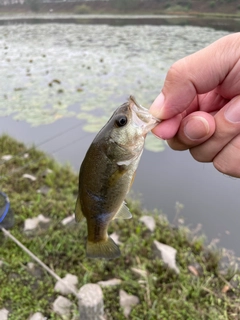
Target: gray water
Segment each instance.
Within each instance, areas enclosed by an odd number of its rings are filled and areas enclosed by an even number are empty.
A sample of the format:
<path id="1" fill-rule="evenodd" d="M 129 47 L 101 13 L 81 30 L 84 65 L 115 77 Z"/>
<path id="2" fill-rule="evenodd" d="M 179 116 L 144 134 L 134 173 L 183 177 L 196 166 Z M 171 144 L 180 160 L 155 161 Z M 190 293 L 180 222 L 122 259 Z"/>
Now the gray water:
<path id="1" fill-rule="evenodd" d="M 122 26 L 62 24 L 29 25 L 21 24 L 0 26 L 0 58 L 2 62 L 0 78 L 1 89 L 0 100 L 0 133 L 6 133 L 28 144 L 41 144 L 41 142 L 78 124 L 76 128 L 39 147 L 51 154 L 60 162 L 70 162 L 77 172 L 85 153 L 96 133 L 106 121 L 117 106 L 125 101 L 129 94 L 134 94 L 141 104 L 149 106 L 159 92 L 168 68 L 174 61 L 203 47 L 229 32 L 209 28 L 186 26 L 170 26 L 130 25 Z M 240 181 L 223 175 L 215 170 L 211 164 L 201 164 L 193 160 L 188 152 L 175 152 L 156 139 L 150 138 L 141 160 L 133 187 L 134 194 L 141 198 L 143 207 L 150 210 L 157 208 L 167 215 L 170 222 L 180 219 L 192 228 L 202 223 L 202 230 L 207 236 L 209 241 L 215 238 L 219 239 L 219 245 L 231 249 L 240 255 L 238 227 L 240 200 L 239 194 Z M 184 206 L 176 220 L 176 202 L 180 202 Z M 163 152 L 156 152 L 165 148 Z"/>

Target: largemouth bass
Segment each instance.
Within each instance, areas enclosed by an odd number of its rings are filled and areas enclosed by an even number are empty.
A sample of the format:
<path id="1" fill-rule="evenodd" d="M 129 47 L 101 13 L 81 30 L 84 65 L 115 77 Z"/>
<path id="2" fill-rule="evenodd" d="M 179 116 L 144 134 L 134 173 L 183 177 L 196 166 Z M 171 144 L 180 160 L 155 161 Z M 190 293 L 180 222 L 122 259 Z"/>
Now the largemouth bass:
<path id="1" fill-rule="evenodd" d="M 139 105 L 131 95 L 128 102 L 118 107 L 109 120 L 96 136 L 89 148 L 81 165 L 79 176 L 79 191 L 75 211 L 75 217 L 77 222 L 81 220 L 83 216 L 87 219 L 88 237 L 86 247 L 86 256 L 92 258 L 99 258 L 112 259 L 120 256 L 120 250 L 113 240 L 109 237 L 107 232 L 109 223 L 114 219 L 130 219 L 132 216 L 124 200 L 132 185 L 137 167 L 144 148 L 145 137 L 150 130 L 161 121 L 151 115 L 148 110 Z"/>

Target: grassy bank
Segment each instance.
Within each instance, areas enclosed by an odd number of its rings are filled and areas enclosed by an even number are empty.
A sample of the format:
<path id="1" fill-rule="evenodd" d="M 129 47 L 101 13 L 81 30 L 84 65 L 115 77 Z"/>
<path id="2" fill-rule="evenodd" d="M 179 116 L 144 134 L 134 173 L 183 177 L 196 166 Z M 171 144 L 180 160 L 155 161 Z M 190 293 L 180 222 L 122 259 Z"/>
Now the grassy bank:
<path id="1" fill-rule="evenodd" d="M 118 278 L 122 280 L 121 284 L 112 288 L 103 288 L 105 308 L 107 319 L 125 319 L 119 303 L 119 290 L 123 289 L 128 293 L 139 297 L 140 303 L 133 308 L 129 319 L 193 320 L 210 319 L 240 319 L 240 287 L 238 282 L 233 283 L 231 279 L 238 277 L 238 272 L 231 270 L 220 270 L 219 266 L 220 258 L 219 254 L 204 247 L 203 237 L 193 237 L 187 228 L 173 228 L 163 216 L 157 211 L 147 213 L 155 217 L 157 227 L 154 232 L 150 232 L 139 220 L 143 213 L 138 202 L 129 199 L 128 204 L 133 214 L 133 218 L 129 221 L 117 221 L 112 223 L 108 233 L 117 232 L 122 243 L 121 248 L 122 255 L 119 259 L 112 261 L 91 260 L 86 258 L 84 246 L 86 235 L 86 223 L 63 226 L 60 221 L 73 213 L 77 191 L 78 179 L 68 166 L 62 167 L 43 153 L 33 148 L 29 149 L 7 136 L 1 136 L 0 141 L 0 160 L 3 155 L 18 155 L 0 166 L 1 173 L 0 182 L 1 190 L 8 194 L 12 208 L 15 213 L 15 226 L 10 232 L 59 275 L 63 278 L 68 272 L 77 275 L 79 282 L 79 288 L 86 283 L 93 283 L 114 278 Z M 52 304 L 58 295 L 53 289 L 56 281 L 39 267 L 33 273 L 29 272 L 26 264 L 32 260 L 27 255 L 0 231 L 0 260 L 4 261 L 0 269 L 0 308 L 7 308 L 10 312 L 9 319 L 16 320 L 27 319 L 30 314 L 39 311 L 49 319 L 62 319 L 52 312 Z M 168 269 L 161 260 L 155 256 L 153 249 L 154 239 L 173 247 L 177 250 L 177 264 L 180 270 L 179 275 Z M 32 234 L 24 233 L 23 228 L 25 219 L 35 217 L 41 214 L 52 220 L 48 228 L 39 228 Z M 147 275 L 144 279 L 132 271 L 132 267 L 146 271 Z M 36 182 L 22 177 L 26 173 L 36 176 Z M 75 296 L 69 295 L 68 298 L 73 301 L 77 308 L 77 302 Z M 52 169 L 51 173 L 46 174 L 46 169 Z M 189 270 L 196 270 L 195 275 Z M 38 189 L 46 191 L 39 193 Z"/>

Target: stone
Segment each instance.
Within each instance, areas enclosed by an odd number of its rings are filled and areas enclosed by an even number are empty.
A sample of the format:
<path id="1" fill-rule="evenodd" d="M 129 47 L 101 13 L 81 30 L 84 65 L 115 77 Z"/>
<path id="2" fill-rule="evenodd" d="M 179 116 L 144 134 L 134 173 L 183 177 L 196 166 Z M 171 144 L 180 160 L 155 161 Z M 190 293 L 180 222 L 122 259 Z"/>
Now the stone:
<path id="1" fill-rule="evenodd" d="M 28 318 L 28 320 L 46 320 L 48 319 L 41 314 L 43 313 L 37 312 L 33 314 L 33 315 Z"/>
<path id="2" fill-rule="evenodd" d="M 27 268 L 30 274 L 37 278 L 42 278 L 43 274 L 43 270 L 44 269 L 40 268 L 40 266 L 35 264 L 36 263 L 30 262 L 27 263 Z"/>
<path id="3" fill-rule="evenodd" d="M 110 236 L 114 242 L 118 245 L 121 245 L 123 243 L 119 241 L 119 235 L 115 232 L 110 235 Z"/>
<path id="4" fill-rule="evenodd" d="M 36 181 L 37 178 L 35 176 L 28 174 L 23 174 L 23 176 L 21 177 L 28 179 L 32 181 Z"/>
<path id="5" fill-rule="evenodd" d="M 42 176 L 44 179 L 47 175 L 52 173 L 53 171 L 51 169 L 47 168 L 46 170 L 42 172 Z"/>
<path id="6" fill-rule="evenodd" d="M 142 216 L 139 220 L 140 221 L 146 226 L 146 228 L 152 232 L 155 230 L 156 226 L 156 224 L 154 218 L 152 216 L 144 215 L 146 216 Z"/>
<path id="7" fill-rule="evenodd" d="M 132 308 L 139 303 L 139 298 L 137 296 L 126 294 L 128 293 L 123 290 L 120 290 L 120 304 L 123 309 L 124 315 L 127 318 L 131 312 Z"/>
<path id="8" fill-rule="evenodd" d="M 37 191 L 37 193 L 44 194 L 42 195 L 47 195 L 49 193 L 50 189 L 50 188 L 46 186 L 44 186 L 40 187 Z"/>
<path id="9" fill-rule="evenodd" d="M 11 160 L 13 156 L 11 155 L 5 155 L 1 157 L 2 160 L 7 161 Z"/>
<path id="10" fill-rule="evenodd" d="M 8 315 L 9 311 L 7 309 L 3 308 L 4 309 L 0 309 L 0 319 L 3 320 L 7 320 L 8 319 Z"/>
<path id="11" fill-rule="evenodd" d="M 102 320 L 104 315 L 104 311 L 103 294 L 101 287 L 97 284 L 93 284 L 89 283 L 81 287 L 81 288 L 78 293 L 79 300 L 78 304 L 79 304 L 80 319 L 89 320 Z"/>
<path id="12" fill-rule="evenodd" d="M 53 303 L 53 311 L 59 315 L 62 316 L 70 316 L 71 309 L 72 305 L 72 302 L 68 299 L 62 296 L 58 296 L 58 297 Z"/>
<path id="13" fill-rule="evenodd" d="M 46 217 L 41 214 L 34 218 L 29 218 L 24 221 L 24 231 L 31 231 L 35 229 L 39 226 L 39 224 L 45 225 L 50 222 L 50 219 Z"/>
<path id="14" fill-rule="evenodd" d="M 78 283 L 78 279 L 76 275 L 68 274 L 62 279 L 62 280 L 57 282 L 54 288 L 54 290 L 59 292 L 64 295 L 67 295 L 72 293 L 72 291 L 75 291 L 77 294 L 77 290 L 76 286 Z"/>
<path id="15" fill-rule="evenodd" d="M 65 218 L 61 221 L 61 224 L 65 226 L 68 225 L 73 224 L 75 221 L 75 214 L 72 215 Z"/>
<path id="16" fill-rule="evenodd" d="M 145 278 L 147 278 L 147 271 L 145 270 L 135 268 L 131 268 L 132 271 L 136 274 Z"/>
<path id="17" fill-rule="evenodd" d="M 154 240 L 154 245 L 156 249 L 157 253 L 157 254 L 169 268 L 173 270 L 178 274 L 180 273 L 180 271 L 176 264 L 176 256 L 177 250 L 172 247 L 165 244 L 161 243 L 156 240 Z"/>
<path id="18" fill-rule="evenodd" d="M 39 223 L 39 221 L 38 217 L 34 218 L 29 218 L 24 221 L 24 231 L 30 231 L 36 229 Z"/>
<path id="19" fill-rule="evenodd" d="M 122 280 L 115 278 L 105 281 L 99 281 L 98 284 L 102 287 L 109 287 L 119 285 L 121 284 Z"/>

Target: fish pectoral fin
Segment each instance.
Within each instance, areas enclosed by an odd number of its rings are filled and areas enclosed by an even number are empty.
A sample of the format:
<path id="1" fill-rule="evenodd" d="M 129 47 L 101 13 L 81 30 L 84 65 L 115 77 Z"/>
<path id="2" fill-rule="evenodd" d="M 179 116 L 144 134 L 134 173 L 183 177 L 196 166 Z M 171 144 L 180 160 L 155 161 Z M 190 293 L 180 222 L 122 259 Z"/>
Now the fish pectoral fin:
<path id="1" fill-rule="evenodd" d="M 84 217 L 82 211 L 80 201 L 79 195 L 76 202 L 75 211 L 75 220 L 76 222 L 80 222 L 83 218 Z"/>
<path id="2" fill-rule="evenodd" d="M 125 202 L 123 202 L 122 206 L 120 208 L 117 212 L 113 219 L 113 220 L 116 219 L 131 219 L 132 217 L 132 216 L 131 212 L 130 212 L 128 207 L 127 207 Z"/>
<path id="3" fill-rule="evenodd" d="M 87 241 L 86 252 L 87 257 L 91 258 L 95 258 L 112 259 L 119 257 L 121 254 L 120 250 L 114 241 L 109 237 L 105 240 L 104 240 L 96 242 Z"/>

